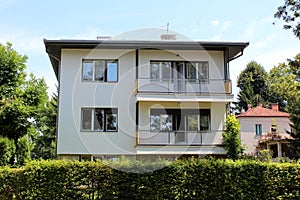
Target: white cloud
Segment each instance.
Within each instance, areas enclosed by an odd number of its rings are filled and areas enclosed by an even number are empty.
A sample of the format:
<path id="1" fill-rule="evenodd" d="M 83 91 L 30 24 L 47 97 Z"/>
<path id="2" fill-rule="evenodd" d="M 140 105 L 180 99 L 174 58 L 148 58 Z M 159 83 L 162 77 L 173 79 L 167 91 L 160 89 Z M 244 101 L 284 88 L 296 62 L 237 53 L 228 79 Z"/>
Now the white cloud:
<path id="1" fill-rule="evenodd" d="M 224 22 L 217 20 L 213 20 L 211 23 L 213 27 L 221 31 L 225 31 L 229 29 L 232 24 L 232 22 L 230 21 L 222 21 Z"/>
<path id="2" fill-rule="evenodd" d="M 213 20 L 211 23 L 214 27 L 218 28 L 220 24 L 221 23 L 217 20 Z"/>

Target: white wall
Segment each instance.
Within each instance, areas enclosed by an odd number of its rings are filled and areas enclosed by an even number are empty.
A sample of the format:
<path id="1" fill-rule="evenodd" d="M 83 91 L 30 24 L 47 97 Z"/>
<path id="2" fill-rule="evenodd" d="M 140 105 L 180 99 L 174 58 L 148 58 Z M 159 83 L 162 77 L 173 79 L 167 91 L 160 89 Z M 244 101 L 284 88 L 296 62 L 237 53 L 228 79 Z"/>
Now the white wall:
<path id="1" fill-rule="evenodd" d="M 63 49 L 62 52 L 60 76 L 60 82 L 58 138 L 57 150 L 58 154 L 136 154 L 135 106 L 136 98 L 135 50 L 101 50 Z M 146 51 L 140 51 L 140 59 L 139 76 L 144 77 L 150 77 L 150 72 L 149 61 L 166 59 L 169 60 L 176 60 L 209 61 L 209 73 L 211 78 L 223 79 L 224 74 L 223 55 L 221 52 L 189 51 L 179 51 L 173 52 L 148 50 Z M 109 107 L 118 108 L 118 132 L 84 132 L 80 131 L 81 107 L 87 108 L 104 107 Z M 82 59 L 118 59 L 119 63 L 119 81 L 116 83 L 82 82 Z M 225 103 L 195 103 L 186 103 L 180 105 L 176 103 L 159 103 L 158 108 L 160 105 L 170 108 L 177 108 L 179 107 L 194 108 L 196 104 L 202 108 L 211 108 L 212 130 L 220 130 L 224 127 L 225 115 Z M 153 107 L 153 103 L 140 103 L 140 126 L 149 126 L 150 107 Z"/>
<path id="2" fill-rule="evenodd" d="M 63 49 L 62 52 L 60 86 L 60 102 L 58 134 L 58 154 L 96 154 L 100 153 L 107 154 L 135 154 L 135 103 L 134 105 L 135 98 L 134 94 L 135 88 L 135 52 L 126 50 L 77 50 Z M 118 108 L 118 132 L 80 132 L 81 107 L 111 107 Z M 119 63 L 119 81 L 116 83 L 107 83 L 85 82 L 81 81 L 82 65 L 82 59 L 118 59 Z"/>

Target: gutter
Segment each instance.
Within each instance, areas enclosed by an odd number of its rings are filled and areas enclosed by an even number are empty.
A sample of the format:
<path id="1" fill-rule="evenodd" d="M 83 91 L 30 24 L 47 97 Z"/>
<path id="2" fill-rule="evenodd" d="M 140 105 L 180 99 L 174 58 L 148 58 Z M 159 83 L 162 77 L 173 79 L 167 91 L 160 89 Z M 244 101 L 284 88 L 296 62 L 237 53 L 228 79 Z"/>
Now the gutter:
<path id="1" fill-rule="evenodd" d="M 244 49 L 243 51 L 242 49 L 240 54 L 236 56 L 231 59 L 229 59 L 229 63 L 230 62 L 242 56 L 243 56 Z"/>

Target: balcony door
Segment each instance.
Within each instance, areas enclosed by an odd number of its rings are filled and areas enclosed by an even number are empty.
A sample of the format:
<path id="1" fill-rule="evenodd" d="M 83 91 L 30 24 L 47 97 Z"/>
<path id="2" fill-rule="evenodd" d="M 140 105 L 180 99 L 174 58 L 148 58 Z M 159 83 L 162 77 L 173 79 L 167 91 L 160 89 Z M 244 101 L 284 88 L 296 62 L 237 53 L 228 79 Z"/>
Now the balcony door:
<path id="1" fill-rule="evenodd" d="M 178 115 L 173 117 L 175 117 L 175 124 L 176 122 L 175 127 L 176 125 L 174 133 L 175 135 L 175 143 L 177 144 L 181 144 L 181 143 L 183 144 L 187 142 L 186 131 L 186 120 L 184 115 Z"/>
<path id="2" fill-rule="evenodd" d="M 174 62 L 173 66 L 174 68 L 174 91 L 177 92 L 182 93 L 180 92 L 185 92 L 186 87 L 185 80 L 185 63 L 183 62 Z"/>

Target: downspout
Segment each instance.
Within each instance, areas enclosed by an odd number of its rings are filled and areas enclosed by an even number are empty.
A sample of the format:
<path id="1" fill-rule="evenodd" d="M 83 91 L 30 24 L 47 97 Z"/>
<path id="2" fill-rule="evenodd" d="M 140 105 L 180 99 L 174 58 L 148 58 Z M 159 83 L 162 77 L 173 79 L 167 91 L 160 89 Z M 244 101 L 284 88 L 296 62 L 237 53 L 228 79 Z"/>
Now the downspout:
<path id="1" fill-rule="evenodd" d="M 237 56 L 236 56 L 228 61 L 229 62 L 230 62 L 242 56 L 243 54 L 243 50 L 241 50 L 241 53 Z"/>

